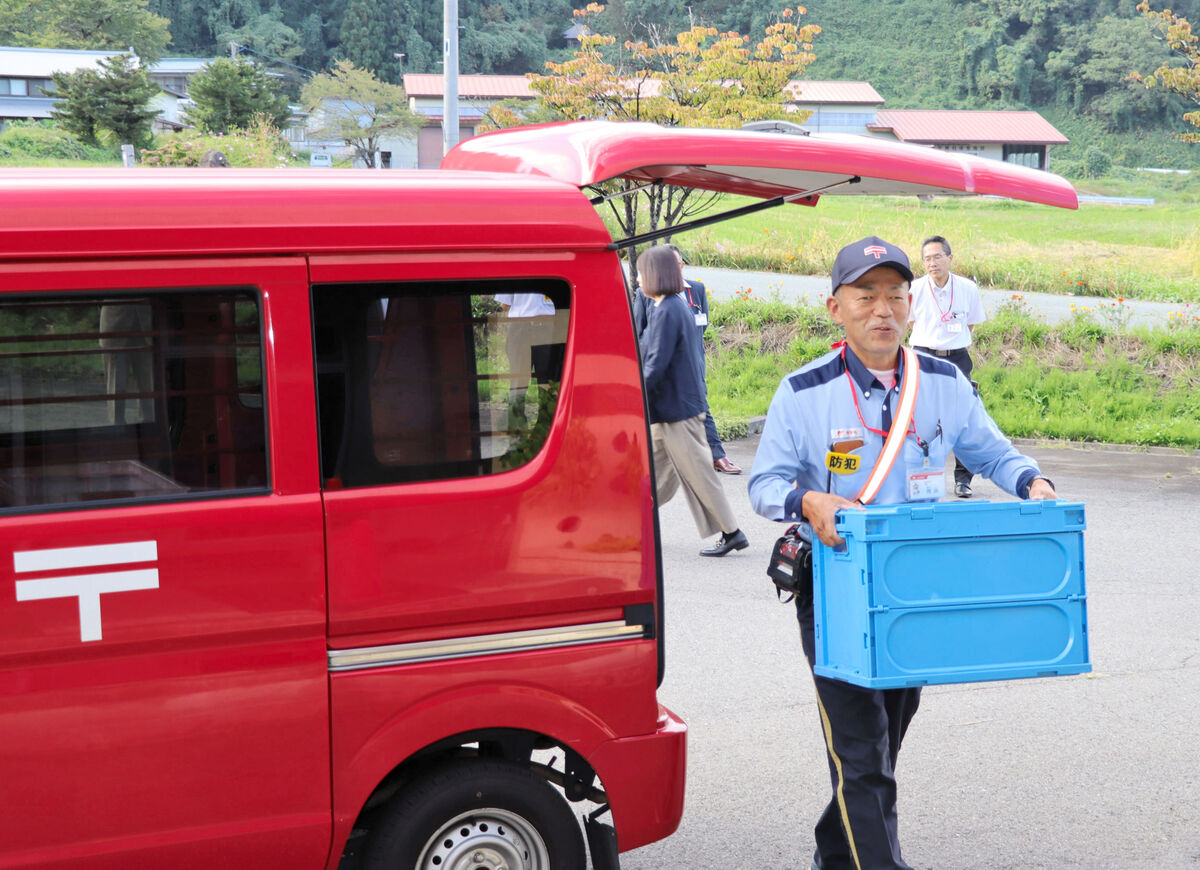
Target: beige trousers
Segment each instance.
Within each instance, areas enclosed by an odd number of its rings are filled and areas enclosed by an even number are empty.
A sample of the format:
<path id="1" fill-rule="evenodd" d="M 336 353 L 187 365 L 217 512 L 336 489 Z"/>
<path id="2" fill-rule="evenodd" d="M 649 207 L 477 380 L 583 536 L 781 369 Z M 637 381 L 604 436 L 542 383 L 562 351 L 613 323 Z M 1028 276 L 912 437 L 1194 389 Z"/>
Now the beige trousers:
<path id="1" fill-rule="evenodd" d="M 670 501 L 681 485 L 701 538 L 722 532 L 732 532 L 738 529 L 738 524 L 712 463 L 712 455 L 706 439 L 704 420 L 706 414 L 676 422 L 650 424 L 657 489 L 657 498 L 660 505 Z"/>

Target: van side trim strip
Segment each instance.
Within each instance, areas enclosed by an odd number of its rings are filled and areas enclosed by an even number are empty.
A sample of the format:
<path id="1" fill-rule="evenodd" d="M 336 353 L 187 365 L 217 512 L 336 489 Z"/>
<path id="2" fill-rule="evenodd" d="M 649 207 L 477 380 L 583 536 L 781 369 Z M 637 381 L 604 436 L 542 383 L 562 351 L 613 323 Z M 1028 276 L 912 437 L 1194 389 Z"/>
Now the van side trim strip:
<path id="1" fill-rule="evenodd" d="M 399 644 L 328 651 L 329 671 L 343 671 L 471 657 L 488 656 L 515 652 L 646 638 L 646 626 L 628 625 L 623 620 L 595 623 Z"/>

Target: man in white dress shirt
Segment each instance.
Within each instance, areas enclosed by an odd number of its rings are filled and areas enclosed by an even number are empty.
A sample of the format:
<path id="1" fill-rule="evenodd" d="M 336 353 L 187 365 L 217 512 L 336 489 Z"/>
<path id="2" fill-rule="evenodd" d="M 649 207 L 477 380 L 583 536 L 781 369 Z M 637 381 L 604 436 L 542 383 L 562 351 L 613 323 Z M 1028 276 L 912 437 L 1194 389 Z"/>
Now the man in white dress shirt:
<path id="1" fill-rule="evenodd" d="M 969 379 L 973 364 L 968 348 L 972 344 L 972 327 L 986 319 L 979 289 L 973 281 L 952 272 L 953 258 L 949 242 L 943 236 L 935 235 L 924 240 L 921 249 L 926 274 L 912 283 L 909 319 L 912 329 L 909 340 L 914 349 L 942 358 L 958 367 Z M 973 474 L 956 457 L 954 493 L 961 498 L 970 498 Z"/>

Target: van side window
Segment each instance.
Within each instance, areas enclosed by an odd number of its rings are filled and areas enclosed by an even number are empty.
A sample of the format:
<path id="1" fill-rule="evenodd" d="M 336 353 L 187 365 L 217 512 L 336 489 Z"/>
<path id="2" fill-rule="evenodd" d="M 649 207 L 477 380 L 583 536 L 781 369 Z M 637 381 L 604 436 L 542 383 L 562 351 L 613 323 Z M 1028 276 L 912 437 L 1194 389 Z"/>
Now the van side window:
<path id="1" fill-rule="evenodd" d="M 569 319 L 569 287 L 562 281 L 535 279 L 515 281 L 316 285 L 313 294 L 323 484 L 328 489 L 487 475 L 518 467 L 533 458 L 544 443 L 554 416 L 562 374 Z"/>
<path id="2" fill-rule="evenodd" d="M 135 500 L 184 497 L 241 490 L 263 491 L 268 485 L 260 319 L 257 297 L 246 291 L 191 291 L 130 295 L 30 297 L 0 301 L 0 510 L 88 504 L 105 506 Z"/>

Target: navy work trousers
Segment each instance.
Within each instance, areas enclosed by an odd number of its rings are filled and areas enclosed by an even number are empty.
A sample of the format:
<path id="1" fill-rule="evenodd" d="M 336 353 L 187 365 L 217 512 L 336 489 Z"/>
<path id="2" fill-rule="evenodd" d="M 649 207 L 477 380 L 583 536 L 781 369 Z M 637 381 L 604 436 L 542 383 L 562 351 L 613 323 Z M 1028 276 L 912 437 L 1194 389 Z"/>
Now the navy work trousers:
<path id="1" fill-rule="evenodd" d="M 899 842 L 895 769 L 901 743 L 920 702 L 920 688 L 874 690 L 814 675 L 822 730 L 824 735 L 832 787 L 832 798 L 815 826 L 816 853 L 813 864 L 821 870 L 912 870 L 902 858 Z M 815 654 L 812 602 L 797 601 L 797 612 L 803 648 L 811 668 Z"/>

